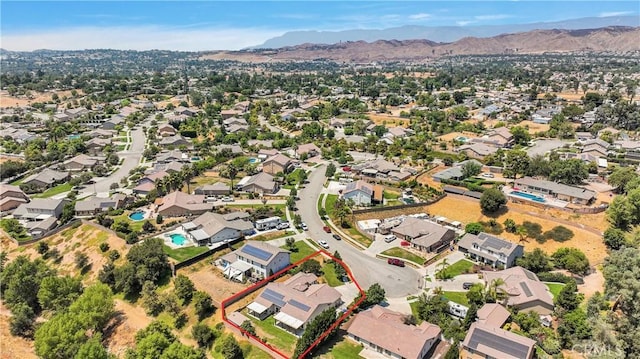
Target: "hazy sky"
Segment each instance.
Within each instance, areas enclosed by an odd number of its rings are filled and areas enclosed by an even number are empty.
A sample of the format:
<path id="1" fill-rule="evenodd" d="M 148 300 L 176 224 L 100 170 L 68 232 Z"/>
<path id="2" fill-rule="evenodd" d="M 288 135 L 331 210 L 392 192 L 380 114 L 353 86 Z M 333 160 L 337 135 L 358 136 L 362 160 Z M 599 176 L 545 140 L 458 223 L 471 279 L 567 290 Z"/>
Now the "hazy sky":
<path id="1" fill-rule="evenodd" d="M 10 50 L 59 49 L 79 49 L 92 48 L 198 50 L 237 49 L 260 44 L 266 40 L 292 30 L 322 30 L 377 29 L 406 25 L 447 26 L 466 26 L 544 22 L 586 17 L 602 17 L 620 15 L 639 15 L 640 4 L 639 0 L 619 1 L 474 1 L 321 1 L 200 1 L 188 2 L 166 1 L 14 1 L 2 0 L 0 4 L 0 47 Z"/>

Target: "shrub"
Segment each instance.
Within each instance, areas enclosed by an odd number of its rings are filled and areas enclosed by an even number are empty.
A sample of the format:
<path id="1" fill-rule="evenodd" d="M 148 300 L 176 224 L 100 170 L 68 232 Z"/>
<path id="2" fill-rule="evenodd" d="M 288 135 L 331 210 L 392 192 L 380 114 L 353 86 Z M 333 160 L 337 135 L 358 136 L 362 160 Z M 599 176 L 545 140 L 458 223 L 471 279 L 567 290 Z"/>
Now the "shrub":
<path id="1" fill-rule="evenodd" d="M 573 280 L 575 280 L 574 279 L 561 273 L 549 272 L 540 272 L 542 273 L 537 273 L 537 275 L 540 281 L 547 282 L 552 282 L 565 283 L 565 284 Z"/>
<path id="2" fill-rule="evenodd" d="M 533 238 L 539 241 L 542 237 L 542 226 L 539 224 L 534 222 L 524 221 L 522 225 L 526 230 L 527 235 L 529 238 Z"/>
<path id="3" fill-rule="evenodd" d="M 552 239 L 558 242 L 563 242 L 569 240 L 574 237 L 574 233 L 569 229 L 563 226 L 557 226 L 552 229 L 548 231 L 544 232 L 543 237 L 545 239 Z"/>
<path id="4" fill-rule="evenodd" d="M 468 224 L 465 226 L 465 232 L 468 233 L 474 234 L 476 235 L 483 231 L 484 228 L 482 224 L 477 222 L 473 222 Z"/>
<path id="5" fill-rule="evenodd" d="M 100 251 L 104 253 L 105 252 L 109 250 L 109 248 L 110 248 L 108 243 L 104 242 L 99 245 L 99 247 Z"/>

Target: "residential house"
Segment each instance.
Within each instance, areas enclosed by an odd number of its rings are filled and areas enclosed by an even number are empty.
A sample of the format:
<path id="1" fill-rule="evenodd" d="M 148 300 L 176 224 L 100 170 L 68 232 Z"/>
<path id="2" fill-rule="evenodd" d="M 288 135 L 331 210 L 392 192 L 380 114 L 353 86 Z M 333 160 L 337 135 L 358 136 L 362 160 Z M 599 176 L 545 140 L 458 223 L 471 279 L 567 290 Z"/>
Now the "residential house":
<path id="1" fill-rule="evenodd" d="M 37 188 L 37 189 L 42 190 L 52 187 L 60 183 L 66 182 L 69 178 L 69 173 L 65 172 L 56 171 L 49 168 L 46 168 L 40 172 L 34 174 L 24 179 L 21 185 L 24 185 Z"/>
<path id="2" fill-rule="evenodd" d="M 186 165 L 186 164 L 182 162 L 175 161 L 173 162 L 158 164 L 159 163 L 154 164 L 154 170 L 157 171 L 164 171 L 171 174 L 171 173 L 180 172 Z"/>
<path id="3" fill-rule="evenodd" d="M 192 195 L 179 191 L 175 191 L 165 196 L 159 200 L 159 206 L 156 212 L 164 217 L 173 217 L 199 215 L 212 209 L 212 205 L 205 203 L 205 196 L 199 195 Z"/>
<path id="4" fill-rule="evenodd" d="M 425 359 L 430 351 L 439 341 L 441 334 L 441 329 L 436 325 L 424 321 L 418 325 L 407 324 L 406 315 L 376 305 L 369 309 L 358 313 L 347 325 L 348 337 L 356 342 L 386 358 Z"/>
<path id="5" fill-rule="evenodd" d="M 352 166 L 352 171 L 367 177 L 381 179 L 387 179 L 390 172 L 400 172 L 400 168 L 393 163 L 381 158 L 375 160 L 354 166 Z"/>
<path id="6" fill-rule="evenodd" d="M 174 162 L 189 162 L 190 160 L 188 154 L 176 149 L 172 150 L 159 152 L 156 156 L 156 163 L 160 163 L 164 164 Z"/>
<path id="7" fill-rule="evenodd" d="M 262 166 L 263 172 L 273 175 L 281 172 L 286 174 L 289 170 L 291 168 L 292 162 L 290 158 L 282 154 L 278 154 L 268 158 L 263 162 Z"/>
<path id="8" fill-rule="evenodd" d="M 391 229 L 390 232 L 397 236 L 400 240 L 404 240 L 410 242 L 413 247 L 426 252 L 435 252 L 447 247 L 455 238 L 456 234 L 453 230 L 422 218 L 406 217 L 399 225 Z"/>
<path id="9" fill-rule="evenodd" d="M 86 133 L 85 134 L 91 138 L 101 138 L 105 139 L 115 137 L 115 132 L 110 130 L 100 129 L 95 129 L 91 131 Z"/>
<path id="10" fill-rule="evenodd" d="M 223 144 L 217 146 L 217 150 L 220 152 L 225 151 L 229 151 L 229 153 L 233 156 L 238 156 L 243 154 L 244 152 L 241 146 L 240 146 L 236 144 Z"/>
<path id="11" fill-rule="evenodd" d="M 263 160 L 279 154 L 279 151 L 275 149 L 269 148 L 263 148 L 259 150 L 258 154 L 258 158 Z"/>
<path id="12" fill-rule="evenodd" d="M 199 111 L 198 109 L 189 107 L 179 106 L 178 107 L 174 109 L 174 114 L 180 116 L 180 115 L 189 117 L 193 117 L 196 116 Z"/>
<path id="13" fill-rule="evenodd" d="M 497 146 L 502 147 L 509 147 L 514 143 L 514 138 L 509 129 L 505 127 L 496 128 L 489 132 L 488 136 L 489 140 L 493 141 Z"/>
<path id="14" fill-rule="evenodd" d="M 494 327 L 498 327 L 499 328 L 503 326 L 509 318 L 511 314 L 505 307 L 497 303 L 486 303 L 479 309 L 476 314 L 478 322 L 484 324 Z"/>
<path id="15" fill-rule="evenodd" d="M 231 117 L 223 120 L 223 124 L 226 128 L 227 127 L 234 125 L 247 126 L 248 128 L 248 123 L 246 119 L 237 117 Z"/>
<path id="16" fill-rule="evenodd" d="M 549 315 L 554 309 L 554 304 L 552 295 L 546 285 L 540 281 L 534 273 L 519 266 L 515 266 L 504 270 L 495 272 L 491 271 L 482 271 L 483 280 L 489 285 L 495 280 L 501 279 L 505 283 L 499 286 L 499 290 L 504 291 L 506 297 L 504 301 L 506 305 L 515 307 L 521 311 L 532 311 L 541 315 Z"/>
<path id="17" fill-rule="evenodd" d="M 275 180 L 274 176 L 264 172 L 260 172 L 252 176 L 248 176 L 244 178 L 236 185 L 236 189 L 244 192 L 260 194 L 260 195 L 277 193 L 279 187 Z"/>
<path id="18" fill-rule="evenodd" d="M 450 167 L 436 173 L 432 176 L 435 181 L 440 182 L 443 180 L 460 180 L 464 179 L 462 168 L 467 163 L 473 163 L 478 165 L 482 167 L 484 165 L 476 160 L 472 159 L 457 163 Z"/>
<path id="19" fill-rule="evenodd" d="M 194 194 L 199 195 L 204 195 L 209 197 L 212 196 L 222 196 L 230 194 L 230 187 L 228 184 L 221 182 L 217 182 L 214 184 L 209 184 L 201 186 L 195 189 Z"/>
<path id="20" fill-rule="evenodd" d="M 169 176 L 169 173 L 161 170 L 161 171 L 154 172 L 144 176 L 137 181 L 137 185 L 133 189 L 133 193 L 144 196 L 148 194 L 152 190 L 156 188 L 156 183 L 161 180 Z"/>
<path id="21" fill-rule="evenodd" d="M 590 132 L 577 132 L 576 131 L 575 136 L 578 141 L 584 142 L 586 141 L 595 139 L 595 136 Z"/>
<path id="22" fill-rule="evenodd" d="M 0 184 L 0 210 L 3 214 L 16 208 L 22 204 L 29 202 L 29 198 L 19 187 L 11 185 L 5 184 Z"/>
<path id="23" fill-rule="evenodd" d="M 246 275 L 257 279 L 264 279 L 286 268 L 290 265 L 290 252 L 288 251 L 261 241 L 246 241 L 242 247 L 222 257 L 220 262 L 224 269 L 223 272 L 227 278 L 242 280 Z"/>
<path id="24" fill-rule="evenodd" d="M 79 118 L 81 116 L 88 114 L 89 112 L 86 108 L 82 107 L 78 107 L 78 108 L 69 109 L 65 109 L 64 112 L 68 117 L 71 120 Z"/>
<path id="25" fill-rule="evenodd" d="M 96 165 L 102 162 L 103 158 L 91 157 L 84 154 L 80 154 L 72 158 L 63 162 L 63 168 L 70 171 L 89 171 Z"/>
<path id="26" fill-rule="evenodd" d="M 248 125 L 242 125 L 234 124 L 227 127 L 226 126 L 226 131 L 229 133 L 236 133 L 244 131 L 246 131 L 250 128 L 249 127 Z"/>
<path id="27" fill-rule="evenodd" d="M 389 144 L 392 144 L 395 139 L 398 139 L 403 138 L 407 136 L 413 132 L 412 130 L 402 127 L 397 127 L 399 126 L 395 127 L 392 127 L 387 129 L 387 131 L 383 136 L 381 140 L 384 141 Z"/>
<path id="28" fill-rule="evenodd" d="M 343 191 L 342 196 L 346 201 L 352 200 L 357 206 L 369 206 L 372 204 L 372 200 L 374 196 L 374 186 L 362 180 L 359 180 L 354 182 L 348 183 Z"/>
<path id="29" fill-rule="evenodd" d="M 601 146 L 601 145 L 593 143 L 594 144 L 585 145 L 582 149 L 581 154 L 586 154 L 590 155 L 594 157 L 607 157 L 608 151 L 606 148 Z"/>
<path id="30" fill-rule="evenodd" d="M 179 135 L 164 137 L 159 141 L 159 146 L 164 147 L 172 147 L 176 148 L 181 146 L 185 146 L 189 147 L 191 146 L 191 142 L 182 136 L 178 134 Z"/>
<path id="31" fill-rule="evenodd" d="M 95 156 L 103 154 L 105 146 L 113 144 L 112 143 L 112 139 L 110 138 L 106 139 L 102 138 L 95 137 L 97 138 L 92 138 L 85 143 L 87 150 L 90 155 Z"/>
<path id="32" fill-rule="evenodd" d="M 40 238 L 44 236 L 49 232 L 57 227 L 58 221 L 56 217 L 52 216 L 40 221 L 36 221 L 26 222 L 25 228 L 30 236 L 35 239 Z"/>
<path id="33" fill-rule="evenodd" d="M 164 137 L 170 136 L 174 136 L 178 133 L 177 132 L 176 128 L 171 125 L 167 124 L 163 124 L 159 126 L 158 127 L 158 132 L 159 136 Z"/>
<path id="34" fill-rule="evenodd" d="M 481 159 L 489 155 L 496 153 L 498 150 L 498 148 L 481 143 L 472 143 L 463 145 L 458 148 L 458 152 L 463 152 L 470 158 Z"/>
<path id="35" fill-rule="evenodd" d="M 64 205 L 69 201 L 65 199 L 39 198 L 34 198 L 28 203 L 24 203 L 17 207 L 13 213 L 14 218 L 18 219 L 22 219 L 30 221 L 40 221 L 52 217 L 58 218 L 61 216 Z"/>
<path id="36" fill-rule="evenodd" d="M 106 212 L 110 209 L 118 209 L 123 207 L 127 197 L 123 194 L 116 194 L 109 198 L 105 198 L 91 197 L 75 203 L 75 215 L 81 217 L 83 216 L 88 217 L 94 216 L 100 213 Z"/>
<path id="37" fill-rule="evenodd" d="M 548 195 L 557 199 L 575 204 L 586 205 L 593 203 L 597 195 L 596 192 L 579 187 L 571 186 L 545 180 L 540 180 L 529 177 L 524 177 L 515 180 L 514 187 L 519 190 L 532 192 L 534 193 Z"/>
<path id="38" fill-rule="evenodd" d="M 110 119 L 103 122 L 102 124 L 102 128 L 106 130 L 114 130 L 116 127 L 124 125 L 125 121 L 125 117 L 121 115 L 115 115 L 110 118 Z"/>
<path id="39" fill-rule="evenodd" d="M 460 358 L 469 359 L 482 359 L 489 358 L 512 359 L 532 359 L 535 353 L 536 343 L 535 341 L 526 337 L 496 327 L 477 322 L 471 325 L 464 340 L 460 345 Z"/>
<path id="40" fill-rule="evenodd" d="M 469 255 L 473 259 L 483 263 L 491 265 L 495 267 L 508 268 L 514 266 L 517 258 L 524 256 L 524 246 L 512 243 L 506 240 L 482 232 L 477 235 L 471 233 L 467 233 L 462 237 L 458 243 L 458 250 Z"/>
<path id="41" fill-rule="evenodd" d="M 205 212 L 193 220 L 182 224 L 182 227 L 189 238 L 201 246 L 208 245 L 225 241 L 232 241 L 242 238 L 255 232 L 252 223 L 241 218 L 235 218 L 232 216 L 226 216 L 211 212 Z"/>
<path id="42" fill-rule="evenodd" d="M 273 314 L 276 326 L 289 332 L 296 336 L 301 336 L 307 324 L 323 311 L 330 308 L 337 308 L 341 303 L 341 293 L 326 284 L 318 284 L 318 277 L 310 273 L 299 272 L 284 282 L 272 282 L 267 285 L 251 304 L 247 306 L 248 314 L 262 320 Z"/>
<path id="43" fill-rule="evenodd" d="M 223 119 L 226 119 L 241 115 L 242 113 L 243 112 L 236 109 L 227 109 L 225 110 L 221 110 L 220 113 Z"/>
<path id="44" fill-rule="evenodd" d="M 308 158 L 314 157 L 321 154 L 321 149 L 313 143 L 306 143 L 308 144 L 303 144 L 298 146 L 295 151 L 296 156 L 299 160 L 305 153 Z"/>

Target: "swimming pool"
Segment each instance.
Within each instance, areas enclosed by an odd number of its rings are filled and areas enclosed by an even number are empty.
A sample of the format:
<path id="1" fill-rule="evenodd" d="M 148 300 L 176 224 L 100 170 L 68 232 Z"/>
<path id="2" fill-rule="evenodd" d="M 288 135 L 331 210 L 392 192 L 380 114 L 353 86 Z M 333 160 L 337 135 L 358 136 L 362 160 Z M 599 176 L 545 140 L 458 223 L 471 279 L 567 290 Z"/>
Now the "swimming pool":
<path id="1" fill-rule="evenodd" d="M 181 234 L 173 233 L 175 234 L 170 234 L 170 236 L 172 243 L 178 245 L 182 246 L 186 240 L 186 238 Z"/>
<path id="2" fill-rule="evenodd" d="M 73 134 L 75 135 L 68 135 L 68 139 L 70 140 L 79 139 L 82 137 L 78 134 Z"/>
<path id="3" fill-rule="evenodd" d="M 545 203 L 545 199 L 539 196 L 534 195 L 532 194 L 516 191 L 512 191 L 511 194 L 512 195 L 518 196 L 524 198 L 534 201 L 543 203 L 544 201 Z"/>
<path id="4" fill-rule="evenodd" d="M 259 158 L 251 157 L 253 158 L 249 158 L 249 163 L 254 164 L 259 163 L 260 161 L 260 159 Z"/>
<path id="5" fill-rule="evenodd" d="M 135 221 L 139 221 L 144 219 L 144 214 L 146 213 L 139 211 L 138 211 L 131 213 L 129 216 L 130 219 Z"/>
<path id="6" fill-rule="evenodd" d="M 458 141 L 463 142 L 467 142 L 468 140 L 468 138 L 463 136 L 459 136 L 455 138 Z"/>

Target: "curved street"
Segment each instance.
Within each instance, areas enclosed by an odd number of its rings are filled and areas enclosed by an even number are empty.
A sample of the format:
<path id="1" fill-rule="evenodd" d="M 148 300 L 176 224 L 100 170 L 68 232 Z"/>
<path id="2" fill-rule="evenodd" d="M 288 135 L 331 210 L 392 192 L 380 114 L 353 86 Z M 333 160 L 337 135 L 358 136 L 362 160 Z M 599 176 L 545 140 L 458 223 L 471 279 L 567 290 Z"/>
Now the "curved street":
<path id="1" fill-rule="evenodd" d="M 316 242 L 321 239 L 326 241 L 330 247 L 328 251 L 332 253 L 337 250 L 354 275 L 361 287 L 365 290 L 372 284 L 377 282 L 385 289 L 387 297 L 392 298 L 414 295 L 419 292 L 420 274 L 409 266 L 403 268 L 390 265 L 384 260 L 373 257 L 349 244 L 346 240 L 338 241 L 333 238 L 331 234 L 325 233 L 323 229 L 324 223 L 320 218 L 317 212 L 317 201 L 322 191 L 325 178 L 326 165 L 321 165 L 312 171 L 304 188 L 299 191 L 298 212 L 303 220 L 308 226 L 307 236 Z"/>

